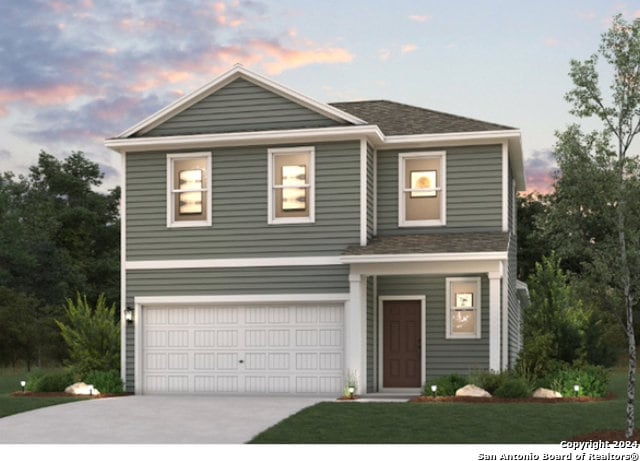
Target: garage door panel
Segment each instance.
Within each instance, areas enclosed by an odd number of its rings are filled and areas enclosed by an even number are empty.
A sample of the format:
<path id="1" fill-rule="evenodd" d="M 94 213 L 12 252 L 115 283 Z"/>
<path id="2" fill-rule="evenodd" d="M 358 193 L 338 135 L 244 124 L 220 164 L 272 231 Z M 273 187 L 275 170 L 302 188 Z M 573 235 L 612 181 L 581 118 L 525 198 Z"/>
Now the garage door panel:
<path id="1" fill-rule="evenodd" d="M 142 355 L 143 393 L 194 393 L 309 394 L 334 394 L 342 391 L 344 362 L 343 354 L 344 332 L 342 324 L 343 306 L 311 305 L 222 306 L 144 307 L 142 318 L 143 351 Z"/>
<path id="2" fill-rule="evenodd" d="M 194 355 L 194 369 L 198 371 L 210 371 L 216 369 L 216 354 L 212 352 L 195 352 Z"/>

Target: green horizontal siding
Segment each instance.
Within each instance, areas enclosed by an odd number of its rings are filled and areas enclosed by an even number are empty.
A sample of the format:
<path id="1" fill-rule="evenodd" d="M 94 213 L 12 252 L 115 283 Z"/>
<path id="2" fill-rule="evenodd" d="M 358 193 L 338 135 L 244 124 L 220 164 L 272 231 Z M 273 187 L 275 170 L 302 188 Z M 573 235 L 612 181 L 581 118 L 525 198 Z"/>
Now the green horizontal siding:
<path id="1" fill-rule="evenodd" d="M 489 291 L 488 280 L 486 276 L 481 277 L 482 302 L 481 309 L 481 339 L 446 339 L 446 280 L 444 276 L 379 276 L 377 280 L 379 296 L 420 295 L 426 296 L 426 374 L 427 380 L 452 373 L 466 375 L 473 371 L 489 368 Z M 478 274 L 468 274 L 473 278 Z"/>
<path id="2" fill-rule="evenodd" d="M 305 107 L 254 84 L 242 78 L 238 78 L 219 90 L 176 115 L 148 132 L 143 136 L 160 136 L 202 134 L 289 129 L 328 127 L 339 125 L 339 123 Z"/>
<path id="3" fill-rule="evenodd" d="M 446 150 L 446 165 L 447 223 L 445 227 L 398 227 L 398 155 L 408 150 L 396 150 L 378 151 L 378 235 L 402 235 L 433 232 L 453 232 L 485 230 L 497 231 L 502 229 L 502 153 L 501 146 L 474 146 L 453 148 L 429 149 L 433 151 Z M 424 152 L 424 149 L 416 151 Z"/>
<path id="4" fill-rule="evenodd" d="M 127 271 L 127 297 L 140 296 L 220 295 L 330 293 L 348 293 L 348 266 L 339 266 L 321 266 L 245 268 L 202 269 L 158 270 L 145 270 Z"/>
<path id="5" fill-rule="evenodd" d="M 131 154 L 127 156 L 127 259 L 131 261 L 173 259 L 307 256 L 340 254 L 346 247 L 359 242 L 359 142 L 319 144 L 315 146 L 316 179 L 315 208 L 316 223 L 267 225 L 268 163 L 267 146 L 240 148 L 222 148 L 212 150 L 212 226 L 192 228 L 166 228 L 166 152 Z"/>

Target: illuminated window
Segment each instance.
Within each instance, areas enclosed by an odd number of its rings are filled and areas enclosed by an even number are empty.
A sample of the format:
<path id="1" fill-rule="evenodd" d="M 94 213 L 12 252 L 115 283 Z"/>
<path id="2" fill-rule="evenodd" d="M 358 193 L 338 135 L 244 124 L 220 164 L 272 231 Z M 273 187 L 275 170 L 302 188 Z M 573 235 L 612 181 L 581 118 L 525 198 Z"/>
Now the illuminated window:
<path id="1" fill-rule="evenodd" d="M 399 227 L 441 226 L 446 224 L 446 211 L 445 174 L 446 168 L 444 152 L 422 152 L 418 153 L 403 153 L 399 155 Z"/>
<path id="2" fill-rule="evenodd" d="M 171 154 L 167 156 L 168 180 L 167 179 L 168 198 L 167 223 L 168 227 L 189 227 L 211 225 L 211 214 L 210 210 L 211 196 L 210 180 L 211 162 L 211 153 L 195 153 L 193 154 Z"/>
<path id="3" fill-rule="evenodd" d="M 269 213 L 268 220 L 269 224 L 294 223 L 307 223 L 314 222 L 314 149 L 310 147 L 269 149 Z"/>
<path id="4" fill-rule="evenodd" d="M 473 339 L 481 337 L 481 287 L 480 278 L 447 278 L 446 281 L 447 286 L 446 305 L 447 312 L 446 317 L 446 338 L 471 338 Z"/>

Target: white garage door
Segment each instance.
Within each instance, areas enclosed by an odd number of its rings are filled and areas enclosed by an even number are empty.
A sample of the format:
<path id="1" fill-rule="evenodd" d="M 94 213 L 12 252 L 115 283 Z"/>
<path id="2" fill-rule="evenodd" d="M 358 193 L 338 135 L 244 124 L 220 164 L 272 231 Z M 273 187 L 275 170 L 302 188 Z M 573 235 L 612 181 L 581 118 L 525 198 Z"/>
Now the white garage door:
<path id="1" fill-rule="evenodd" d="M 340 305 L 296 305 L 220 306 L 145 306 L 142 311 L 142 384 L 144 393 L 229 393 L 278 394 L 339 394 L 344 384 L 343 346 L 344 342 L 343 318 L 344 308 Z"/>

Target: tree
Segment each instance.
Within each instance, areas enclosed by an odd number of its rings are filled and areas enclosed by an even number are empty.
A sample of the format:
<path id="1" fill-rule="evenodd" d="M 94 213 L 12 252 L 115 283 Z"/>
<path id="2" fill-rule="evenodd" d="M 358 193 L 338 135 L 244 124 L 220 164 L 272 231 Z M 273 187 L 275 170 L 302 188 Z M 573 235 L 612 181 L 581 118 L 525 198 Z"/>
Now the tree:
<path id="1" fill-rule="evenodd" d="M 546 195 L 539 195 L 531 193 L 523 197 L 517 197 L 518 208 L 517 219 L 518 263 L 517 261 L 518 273 L 518 279 L 523 280 L 527 280 L 534 271 L 536 263 L 541 261 L 543 256 L 548 255 L 549 249 L 545 237 L 540 231 L 540 222 L 544 222 L 544 217 L 548 210 L 550 201 L 550 196 Z"/>
<path id="2" fill-rule="evenodd" d="M 120 330 L 115 313 L 115 303 L 111 307 L 107 307 L 105 295 L 99 295 L 94 309 L 89 304 L 86 297 L 77 293 L 75 304 L 71 299 L 67 299 L 67 305 L 65 310 L 67 323 L 56 321 L 64 340 L 68 347 L 72 367 L 83 376 L 92 371 L 106 371 L 117 370 L 120 364 Z"/>
<path id="3" fill-rule="evenodd" d="M 569 74 L 574 86 L 565 96 L 571 107 L 571 113 L 583 119 L 588 118 L 594 119 L 602 125 L 600 130 L 584 135 L 576 125 L 558 135 L 557 154 L 561 175 L 556 184 L 557 198 L 550 221 L 556 229 L 556 235 L 569 235 L 570 245 L 581 250 L 581 270 L 601 283 L 619 303 L 617 310 L 623 320 L 629 355 L 625 437 L 633 437 L 636 363 L 636 345 L 634 327 L 634 307 L 640 281 L 634 268 L 640 263 L 640 221 L 636 204 L 640 196 L 640 170 L 637 159 L 630 152 L 635 136 L 640 133 L 640 18 L 629 23 L 617 14 L 608 32 L 603 33 L 598 51 L 585 61 L 571 60 Z M 605 95 L 600 87 L 599 62 L 602 58 L 607 71 L 611 71 L 611 83 Z"/>
<path id="4" fill-rule="evenodd" d="M 29 369 L 34 360 L 38 344 L 37 306 L 38 302 L 33 298 L 4 287 L 0 287 L 0 365 L 10 364 L 15 368 L 19 360 L 23 360 Z"/>
<path id="5" fill-rule="evenodd" d="M 86 293 L 89 299 L 96 299 L 100 293 L 105 293 L 109 301 L 119 303 L 120 279 L 120 230 L 119 207 L 120 192 L 118 187 L 107 194 L 94 190 L 102 184 L 103 175 L 97 164 L 90 161 L 80 152 L 75 152 L 62 161 L 44 152 L 40 152 L 37 164 L 31 167 L 28 175 L 17 177 L 9 171 L 0 175 L 0 286 L 29 296 L 37 300 L 37 313 L 38 341 L 36 354 L 38 361 L 49 358 L 60 361 L 63 353 L 62 341 L 54 319 L 61 319 L 65 299 L 77 292 Z"/>
<path id="6" fill-rule="evenodd" d="M 581 338 L 586 326 L 586 317 L 582 303 L 575 295 L 569 283 L 569 279 L 560 266 L 560 259 L 553 253 L 548 257 L 543 257 L 541 262 L 535 264 L 535 270 L 528 280 L 531 303 L 524 312 L 523 325 L 523 349 L 521 353 L 519 366 L 533 376 L 544 377 L 561 363 L 572 363 L 579 358 L 581 351 Z"/>

